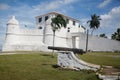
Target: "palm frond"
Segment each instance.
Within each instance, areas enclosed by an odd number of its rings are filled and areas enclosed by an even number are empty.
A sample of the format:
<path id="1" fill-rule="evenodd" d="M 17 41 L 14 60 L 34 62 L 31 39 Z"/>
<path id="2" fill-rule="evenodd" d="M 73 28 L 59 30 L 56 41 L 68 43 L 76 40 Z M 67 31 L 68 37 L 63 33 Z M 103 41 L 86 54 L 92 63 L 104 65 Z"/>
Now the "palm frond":
<path id="1" fill-rule="evenodd" d="M 54 29 L 54 28 L 52 29 L 56 30 L 60 29 L 62 27 L 66 28 L 67 24 L 67 23 L 63 16 L 58 14 L 58 15 L 55 16 L 57 17 L 50 19 L 52 20 L 51 25 L 53 27 L 58 27 Z"/>
<path id="2" fill-rule="evenodd" d="M 100 16 L 97 16 L 96 14 L 92 14 L 94 15 L 91 15 L 91 20 L 88 20 L 87 23 L 89 23 L 90 29 L 94 29 L 94 30 L 99 28 L 100 26 L 100 20 L 101 20 Z"/>

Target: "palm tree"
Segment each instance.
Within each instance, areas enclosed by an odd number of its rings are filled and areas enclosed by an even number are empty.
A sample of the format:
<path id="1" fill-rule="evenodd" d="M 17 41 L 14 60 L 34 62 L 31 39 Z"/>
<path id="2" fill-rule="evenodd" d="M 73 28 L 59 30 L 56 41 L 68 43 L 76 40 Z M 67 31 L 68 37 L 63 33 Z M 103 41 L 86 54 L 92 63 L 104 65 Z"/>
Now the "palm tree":
<path id="1" fill-rule="evenodd" d="M 118 28 L 117 31 L 117 36 L 116 40 L 120 41 L 120 28 Z"/>
<path id="2" fill-rule="evenodd" d="M 107 38 L 107 36 L 103 33 L 104 34 L 100 34 L 99 37 Z"/>
<path id="3" fill-rule="evenodd" d="M 116 40 L 120 41 L 120 28 L 118 28 L 116 32 L 113 33 L 115 34 L 112 34 L 111 38 L 115 40 Z"/>
<path id="4" fill-rule="evenodd" d="M 115 32 L 116 33 L 112 34 L 111 39 L 115 40 L 116 38 L 117 33 Z"/>
<path id="5" fill-rule="evenodd" d="M 97 16 L 96 14 L 92 14 L 94 15 L 91 15 L 91 20 L 87 21 L 88 24 L 89 22 L 90 29 L 92 29 L 91 35 L 92 35 L 94 30 L 99 28 L 100 26 L 100 20 L 101 20 L 100 16 Z"/>
<path id="6" fill-rule="evenodd" d="M 53 33 L 53 46 L 54 48 L 55 38 L 55 34 L 56 30 L 62 29 L 60 28 L 62 27 L 66 28 L 67 22 L 62 15 L 58 14 L 57 16 L 51 19 L 52 20 L 51 25 Z M 54 51 L 53 49 L 52 55 L 54 58 Z"/>

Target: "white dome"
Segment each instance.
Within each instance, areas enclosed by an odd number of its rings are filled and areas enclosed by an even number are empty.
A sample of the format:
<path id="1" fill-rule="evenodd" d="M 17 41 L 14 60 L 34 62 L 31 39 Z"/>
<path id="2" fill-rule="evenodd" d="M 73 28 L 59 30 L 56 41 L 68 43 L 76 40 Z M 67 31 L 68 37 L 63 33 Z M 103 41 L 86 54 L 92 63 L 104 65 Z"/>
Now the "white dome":
<path id="1" fill-rule="evenodd" d="M 19 23 L 15 18 L 15 16 L 12 16 L 10 20 L 9 20 L 7 24 L 18 25 L 19 25 Z"/>

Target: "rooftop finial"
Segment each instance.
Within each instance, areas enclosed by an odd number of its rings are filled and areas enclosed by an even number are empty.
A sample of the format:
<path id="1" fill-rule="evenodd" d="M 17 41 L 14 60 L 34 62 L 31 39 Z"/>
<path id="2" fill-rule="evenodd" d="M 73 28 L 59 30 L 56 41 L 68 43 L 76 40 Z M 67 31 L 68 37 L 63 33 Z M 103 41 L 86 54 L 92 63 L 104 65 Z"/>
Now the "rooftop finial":
<path id="1" fill-rule="evenodd" d="M 12 19 L 15 19 L 15 16 L 12 16 Z"/>
<path id="2" fill-rule="evenodd" d="M 7 24 L 12 24 L 19 25 L 19 23 L 15 18 L 15 16 L 12 16 L 10 20 L 9 20 Z"/>

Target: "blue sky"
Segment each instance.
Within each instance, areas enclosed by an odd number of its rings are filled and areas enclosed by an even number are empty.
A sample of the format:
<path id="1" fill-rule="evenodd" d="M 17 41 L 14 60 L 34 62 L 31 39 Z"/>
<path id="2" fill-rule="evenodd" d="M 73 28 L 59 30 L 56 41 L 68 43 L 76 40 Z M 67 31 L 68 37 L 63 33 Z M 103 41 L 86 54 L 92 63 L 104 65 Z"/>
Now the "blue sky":
<path id="1" fill-rule="evenodd" d="M 34 28 L 35 26 L 35 16 L 36 16 L 47 13 L 52 11 L 56 11 L 68 16 L 72 17 L 76 19 L 80 20 L 80 24 L 81 24 L 87 28 L 89 29 L 89 27 L 87 23 L 86 23 L 90 18 L 91 15 L 95 13 L 96 14 L 100 16 L 102 20 L 101 19 L 101 24 L 99 29 L 95 31 L 94 32 L 95 35 L 100 35 L 98 34 L 104 33 L 108 36 L 110 37 L 111 34 L 115 32 L 117 28 L 120 28 L 120 0 L 0 0 L 0 45 L 2 44 L 5 38 L 6 24 L 8 20 L 9 20 L 11 16 L 15 15 L 18 21 L 20 22 L 20 25 L 23 29 L 25 24 L 26 25 L 30 28 Z"/>

